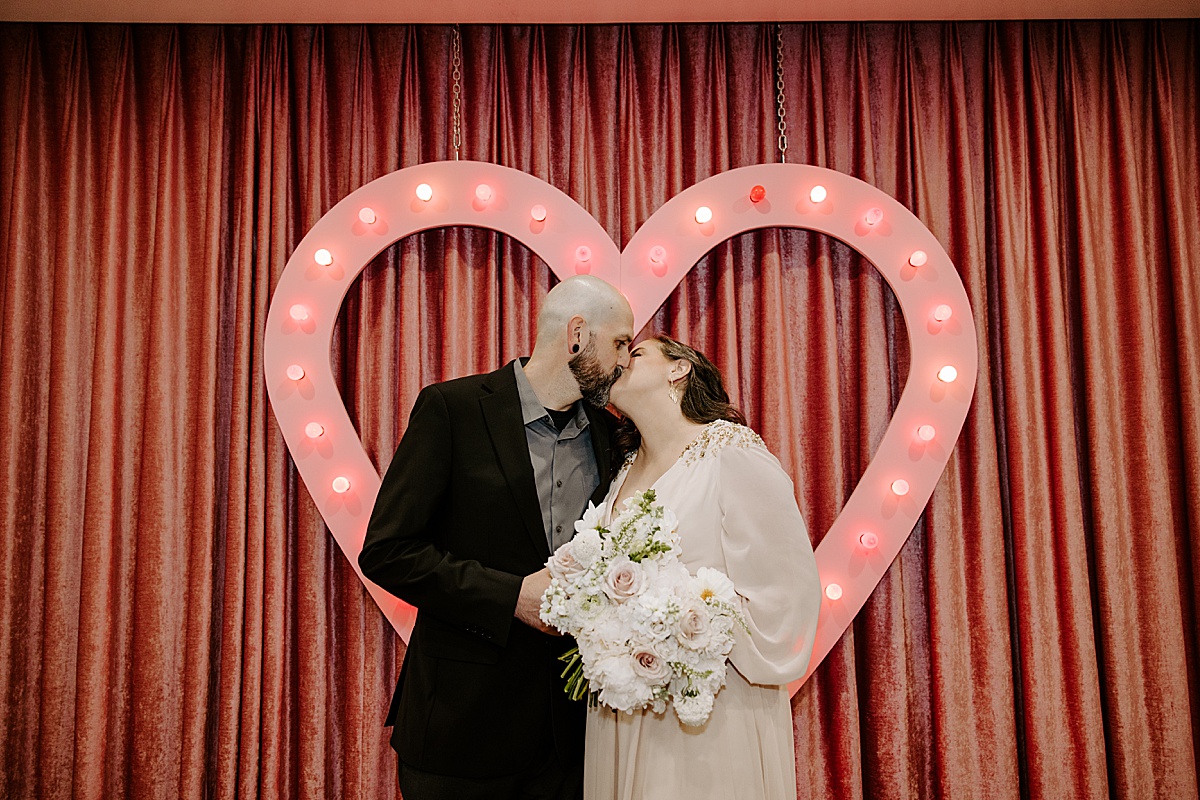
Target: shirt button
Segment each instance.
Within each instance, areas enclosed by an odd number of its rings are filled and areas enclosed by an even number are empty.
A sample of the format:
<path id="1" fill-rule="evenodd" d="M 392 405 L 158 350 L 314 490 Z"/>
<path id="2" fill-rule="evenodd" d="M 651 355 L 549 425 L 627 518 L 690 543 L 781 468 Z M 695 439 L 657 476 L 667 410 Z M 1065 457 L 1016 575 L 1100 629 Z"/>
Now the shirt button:
<path id="1" fill-rule="evenodd" d="M 556 487 L 562 487 L 563 483 L 560 479 L 556 483 Z"/>

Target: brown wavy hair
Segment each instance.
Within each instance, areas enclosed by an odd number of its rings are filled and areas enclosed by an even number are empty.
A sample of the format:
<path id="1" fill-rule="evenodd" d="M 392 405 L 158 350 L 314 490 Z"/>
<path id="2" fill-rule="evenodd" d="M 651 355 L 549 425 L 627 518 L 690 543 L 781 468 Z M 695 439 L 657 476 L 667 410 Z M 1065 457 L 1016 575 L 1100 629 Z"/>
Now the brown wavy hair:
<path id="1" fill-rule="evenodd" d="M 719 369 L 704 355 L 690 346 L 675 340 L 663 333 L 657 333 L 646 340 L 656 342 L 664 356 L 670 360 L 686 360 L 692 365 L 688 375 L 681 380 L 682 392 L 679 405 L 684 417 L 692 422 L 705 424 L 721 419 L 745 425 L 746 420 L 742 412 L 731 403 Z M 614 437 L 614 465 L 619 466 L 628 454 L 640 446 L 641 435 L 631 419 L 625 418 L 617 428 Z"/>

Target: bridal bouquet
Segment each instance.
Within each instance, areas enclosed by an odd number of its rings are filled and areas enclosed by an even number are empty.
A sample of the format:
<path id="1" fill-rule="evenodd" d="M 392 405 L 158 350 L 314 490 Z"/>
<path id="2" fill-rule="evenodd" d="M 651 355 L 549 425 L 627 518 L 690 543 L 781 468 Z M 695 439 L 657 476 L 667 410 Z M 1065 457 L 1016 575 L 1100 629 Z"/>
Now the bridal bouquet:
<path id="1" fill-rule="evenodd" d="M 590 700 L 627 712 L 648 707 L 661 714 L 670 703 L 683 725 L 702 725 L 711 713 L 715 696 L 725 683 L 726 659 L 734 644 L 734 625 L 744 624 L 737 610 L 733 583 L 722 571 L 701 567 L 693 577 L 679 559 L 678 521 L 672 512 L 656 502 L 654 490 L 648 489 L 627 500 L 623 511 L 604 528 L 600 510 L 591 505 L 576 526 L 577 535 L 555 552 L 547 564 L 552 580 L 542 599 L 541 620 L 576 639 L 578 645 L 565 655 L 568 693 L 576 700 L 587 694 Z"/>

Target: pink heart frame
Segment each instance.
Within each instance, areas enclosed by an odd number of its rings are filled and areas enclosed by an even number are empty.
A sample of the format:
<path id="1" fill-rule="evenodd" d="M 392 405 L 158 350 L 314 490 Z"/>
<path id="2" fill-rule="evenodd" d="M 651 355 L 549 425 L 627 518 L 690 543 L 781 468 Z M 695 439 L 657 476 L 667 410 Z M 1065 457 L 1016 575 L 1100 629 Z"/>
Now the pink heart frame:
<path id="1" fill-rule="evenodd" d="M 899 301 L 910 343 L 910 369 L 905 388 L 872 461 L 815 553 L 825 594 L 808 673 L 790 687 L 794 694 L 842 635 L 905 543 L 937 484 L 964 423 L 979 367 L 975 328 L 966 292 L 953 264 L 934 236 L 909 210 L 882 191 L 843 173 L 809 165 L 771 164 L 739 168 L 710 177 L 675 196 L 653 214 L 621 252 L 597 221 L 571 198 L 545 181 L 519 171 L 484 162 L 446 161 L 405 168 L 372 181 L 343 198 L 312 227 L 288 261 L 275 290 L 266 322 L 264 372 L 271 404 L 292 457 L 327 526 L 357 572 L 357 557 L 381 480 L 349 418 L 333 377 L 329 353 L 337 315 L 351 283 L 379 252 L 408 235 L 433 228 L 471 225 L 504 233 L 528 247 L 561 278 L 581 271 L 606 279 L 623 291 L 633 307 L 636 331 L 643 327 L 695 263 L 718 243 L 749 230 L 776 227 L 805 228 L 837 238 L 863 255 L 883 275 Z M 415 619 L 415 610 L 362 577 L 365 587 L 405 642 Z"/>

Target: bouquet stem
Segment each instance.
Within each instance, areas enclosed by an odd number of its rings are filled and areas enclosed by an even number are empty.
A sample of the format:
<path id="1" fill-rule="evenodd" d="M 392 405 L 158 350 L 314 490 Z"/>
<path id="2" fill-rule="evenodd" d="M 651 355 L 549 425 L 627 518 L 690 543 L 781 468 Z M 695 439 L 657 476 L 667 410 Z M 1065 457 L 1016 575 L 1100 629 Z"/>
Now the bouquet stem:
<path id="1" fill-rule="evenodd" d="M 590 691 L 590 683 L 583 673 L 583 662 L 577 646 L 572 648 L 557 659 L 567 664 L 560 676 L 567 679 L 565 690 L 571 700 L 576 701 L 588 696 L 590 706 L 596 705 L 596 693 Z"/>

